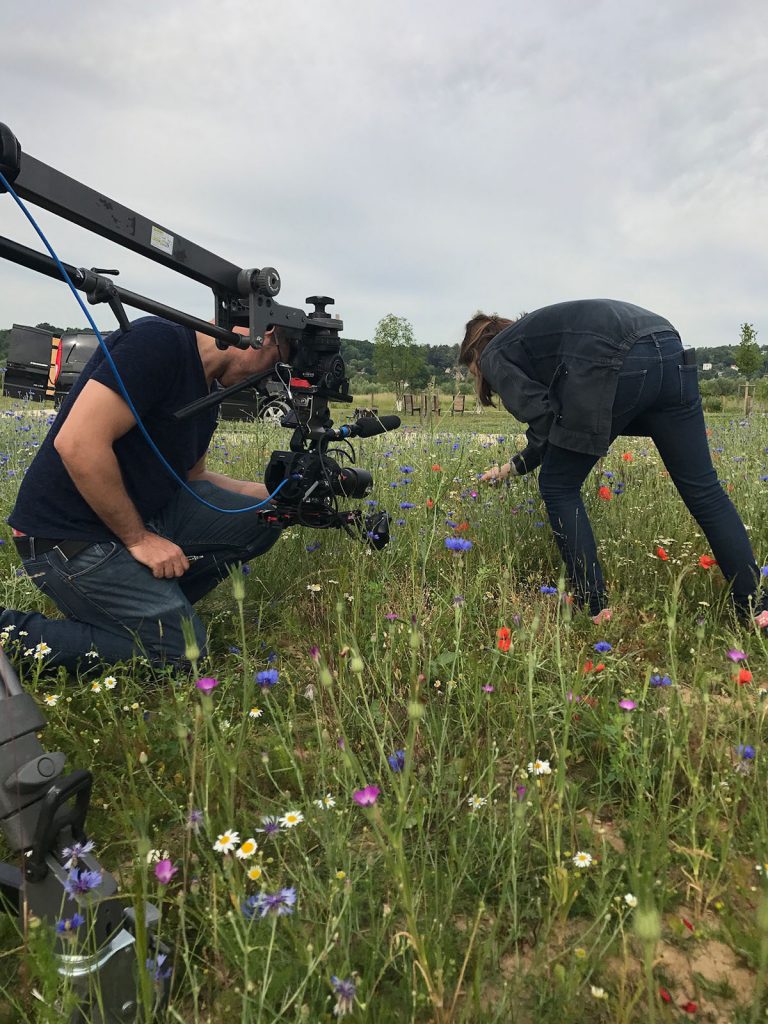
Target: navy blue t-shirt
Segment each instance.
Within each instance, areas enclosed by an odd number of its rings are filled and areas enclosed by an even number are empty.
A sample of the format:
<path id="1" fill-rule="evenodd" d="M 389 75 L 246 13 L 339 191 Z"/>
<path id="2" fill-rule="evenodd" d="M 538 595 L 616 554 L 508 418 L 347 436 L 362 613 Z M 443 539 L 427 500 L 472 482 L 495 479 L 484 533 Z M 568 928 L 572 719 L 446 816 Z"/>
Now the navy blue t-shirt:
<path id="1" fill-rule="evenodd" d="M 216 407 L 179 422 L 172 418 L 173 412 L 209 392 L 194 331 L 159 318 L 145 317 L 132 322 L 129 332 L 116 331 L 105 340 L 132 402 L 153 441 L 182 480 L 208 449 L 216 423 Z M 93 379 L 121 394 L 113 372 L 99 345 L 64 402 L 41 447 L 25 474 L 9 524 L 28 535 L 51 539 L 69 539 L 97 541 L 111 540 L 115 537 L 80 495 L 54 446 L 54 439 L 87 381 Z M 154 453 L 136 425 L 113 444 L 127 492 L 144 522 L 166 506 L 179 487 Z"/>

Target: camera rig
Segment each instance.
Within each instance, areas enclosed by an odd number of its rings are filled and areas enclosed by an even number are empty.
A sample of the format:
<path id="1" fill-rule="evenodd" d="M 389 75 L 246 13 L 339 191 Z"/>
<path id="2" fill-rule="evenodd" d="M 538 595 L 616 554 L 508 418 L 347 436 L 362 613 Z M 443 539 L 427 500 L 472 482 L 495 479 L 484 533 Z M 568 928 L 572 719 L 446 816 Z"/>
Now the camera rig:
<path id="1" fill-rule="evenodd" d="M 159 316 L 215 338 L 217 346 L 260 347 L 272 327 L 291 350 L 290 363 L 278 364 L 273 374 L 283 383 L 290 410 L 282 424 L 294 428 L 288 451 L 273 451 L 264 478 L 274 500 L 261 514 L 276 525 L 344 529 L 377 549 L 387 544 L 389 519 L 385 511 L 364 516 L 360 510 L 340 510 L 338 498 L 361 499 L 371 492 L 371 474 L 353 465 L 355 458 L 348 438 L 372 436 L 400 426 L 398 417 L 370 417 L 333 429 L 328 402 L 351 403 L 339 336 L 344 324 L 325 310 L 334 301 L 327 296 L 308 297 L 312 312 L 277 303 L 281 277 L 274 268 L 242 269 L 27 154 L 9 128 L 0 123 L 0 174 L 19 197 L 212 289 L 214 297 L 214 324 L 115 285 L 118 271 L 62 265 L 75 288 L 85 293 L 90 304 L 107 303 L 124 331 L 131 329 L 125 306 Z M 10 663 L 0 648 L 0 827 L 11 850 L 24 855 L 23 868 L 0 863 L 0 909 L 16 915 L 23 931 L 35 917 L 56 929 L 58 971 L 69 980 L 77 1004 L 69 1017 L 71 1024 L 117 1024 L 142 1018 L 165 1003 L 170 972 L 161 967 L 168 951 L 155 936 L 158 910 L 147 902 L 138 911 L 124 906 L 113 877 L 101 869 L 87 842 L 85 823 L 93 780 L 90 772 L 76 771 L 64 777 L 64 754 L 44 752 L 37 737 L 45 721 L 32 697 L 24 692 Z M 0 257 L 48 277 L 63 279 L 58 263 L 48 256 L 0 235 Z M 260 374 L 203 398 L 174 414 L 183 420 L 272 374 Z M 72 872 L 88 872 L 97 883 L 85 895 L 72 886 Z M 88 928 L 71 927 L 82 911 Z M 146 993 L 140 1009 L 138 992 Z M 8 191 L 0 179 L 0 194 Z"/>

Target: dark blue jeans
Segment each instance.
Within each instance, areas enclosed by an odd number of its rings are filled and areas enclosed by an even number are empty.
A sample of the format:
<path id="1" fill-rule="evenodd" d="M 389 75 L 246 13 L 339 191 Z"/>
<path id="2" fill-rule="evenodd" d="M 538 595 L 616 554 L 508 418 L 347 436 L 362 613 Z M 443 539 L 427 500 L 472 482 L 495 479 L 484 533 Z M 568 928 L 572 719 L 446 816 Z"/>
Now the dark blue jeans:
<path id="1" fill-rule="evenodd" d="M 190 559 L 190 568 L 178 580 L 158 579 L 118 541 L 93 544 L 68 560 L 55 549 L 24 562 L 24 570 L 42 592 L 68 617 L 64 620 L 50 619 L 40 614 L 5 610 L 0 615 L 0 633 L 7 634 L 9 645 L 18 637 L 24 650 L 44 642 L 52 651 L 44 660 L 46 665 L 62 665 L 73 670 L 81 660 L 88 665 L 87 651 L 98 651 L 99 661 L 110 663 L 144 655 L 156 662 L 182 660 L 185 649 L 182 623 L 190 622 L 202 655 L 206 648 L 206 631 L 192 606 L 227 576 L 231 566 L 246 562 L 270 549 L 281 531 L 265 524 L 259 513 L 226 514 L 208 508 L 181 489 L 163 512 L 147 524 L 148 528 L 178 544 Z M 204 481 L 191 484 L 194 491 L 212 504 L 227 509 L 247 508 L 255 500 Z"/>
<path id="2" fill-rule="evenodd" d="M 759 572 L 747 533 L 737 511 L 720 484 L 711 460 L 699 391 L 696 366 L 683 364 L 683 346 L 675 333 L 661 333 L 638 340 L 628 354 L 620 374 L 613 410 L 612 440 L 623 434 L 649 436 L 654 442 L 669 473 L 684 502 L 706 536 L 714 556 L 731 587 L 731 595 L 739 611 L 763 608 L 759 594 Z M 541 465 L 539 486 L 576 602 L 595 614 L 608 605 L 607 592 L 590 523 L 581 496 L 581 487 L 598 458 L 549 445 Z"/>

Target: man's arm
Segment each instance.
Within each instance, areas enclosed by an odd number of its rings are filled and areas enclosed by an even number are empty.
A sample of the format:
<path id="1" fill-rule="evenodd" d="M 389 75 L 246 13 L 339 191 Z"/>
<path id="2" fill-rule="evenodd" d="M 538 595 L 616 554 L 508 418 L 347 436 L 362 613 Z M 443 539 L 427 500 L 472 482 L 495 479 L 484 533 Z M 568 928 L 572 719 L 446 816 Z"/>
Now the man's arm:
<path id="1" fill-rule="evenodd" d="M 204 480 L 224 489 L 243 494 L 257 501 L 265 500 L 270 496 L 265 484 L 249 481 L 237 480 L 226 475 L 214 472 L 206 468 L 207 455 L 203 455 L 196 465 L 188 472 L 188 481 L 199 480 Z"/>
<path id="2" fill-rule="evenodd" d="M 176 544 L 147 530 L 125 488 L 120 467 L 113 448 L 114 442 L 135 426 L 135 419 L 123 398 L 98 381 L 89 380 L 76 400 L 54 441 L 54 446 L 78 491 L 94 512 L 125 545 L 135 559 L 149 568 L 157 578 L 172 578 L 180 576 L 190 567 L 183 551 Z"/>

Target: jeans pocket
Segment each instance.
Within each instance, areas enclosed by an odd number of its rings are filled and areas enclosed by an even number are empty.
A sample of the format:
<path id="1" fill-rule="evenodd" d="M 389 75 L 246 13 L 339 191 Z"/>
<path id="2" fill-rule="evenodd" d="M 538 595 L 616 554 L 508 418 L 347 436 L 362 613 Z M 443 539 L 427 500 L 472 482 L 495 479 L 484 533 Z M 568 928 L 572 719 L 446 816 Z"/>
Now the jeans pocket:
<path id="1" fill-rule="evenodd" d="M 68 580 L 76 580 L 100 568 L 115 555 L 118 550 L 123 548 L 117 542 L 92 543 L 81 552 L 69 559 L 58 559 L 55 567 L 60 574 Z"/>
<path id="2" fill-rule="evenodd" d="M 647 375 L 647 369 L 623 372 L 619 374 L 612 412 L 614 420 L 621 418 L 635 410 L 640 400 Z"/>
<path id="3" fill-rule="evenodd" d="M 691 364 L 680 364 L 678 368 L 680 380 L 680 404 L 684 407 L 690 406 L 696 403 L 699 399 L 700 395 L 698 381 L 698 366 Z"/>

